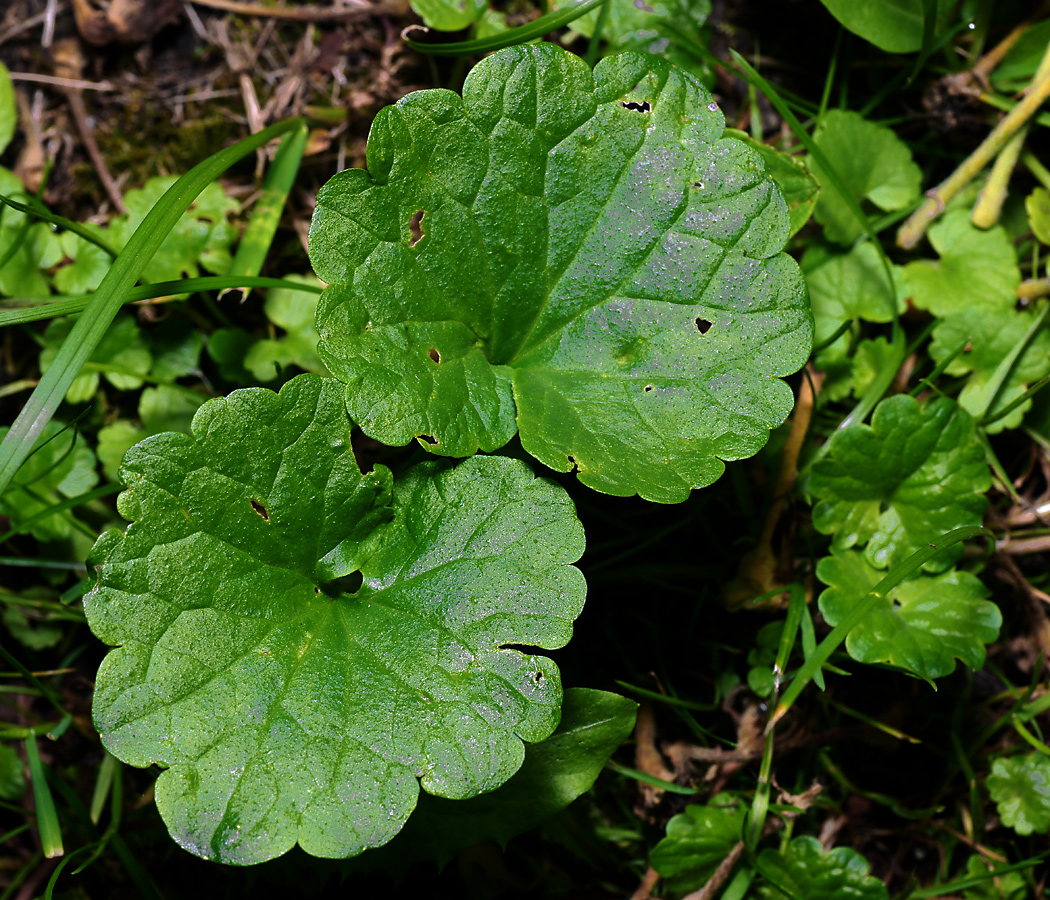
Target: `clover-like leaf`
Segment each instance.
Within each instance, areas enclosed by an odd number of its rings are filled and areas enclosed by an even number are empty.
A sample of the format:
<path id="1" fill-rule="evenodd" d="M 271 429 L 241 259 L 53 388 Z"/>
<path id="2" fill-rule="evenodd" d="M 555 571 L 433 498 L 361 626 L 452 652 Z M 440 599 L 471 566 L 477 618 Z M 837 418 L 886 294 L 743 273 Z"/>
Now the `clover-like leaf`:
<path id="1" fill-rule="evenodd" d="M 975 670 L 983 665 L 985 654 L 984 645 L 996 640 L 1002 620 L 998 607 L 986 599 L 990 593 L 975 575 L 954 569 L 936 576 L 922 575 L 906 580 L 878 599 L 872 609 L 849 633 L 846 644 L 850 657 L 862 663 L 890 663 L 930 681 L 953 672 L 956 658 Z M 884 576 L 886 572 L 873 568 L 858 551 L 846 551 L 823 558 L 817 566 L 817 577 L 828 586 L 819 597 L 820 611 L 830 626 L 837 626 Z"/>
<path id="2" fill-rule="evenodd" d="M 424 793 L 403 830 L 387 845 L 358 857 L 354 869 L 384 869 L 394 874 L 403 873 L 414 861 L 432 860 L 443 866 L 464 848 L 492 839 L 504 846 L 515 836 L 541 823 L 568 805 L 593 785 L 606 761 L 631 732 L 635 722 L 637 703 L 613 693 L 581 688 L 565 690 L 561 720 L 555 733 L 541 742 L 526 745 L 523 764 L 510 780 L 494 791 L 466 800 L 449 800 Z"/>
<path id="3" fill-rule="evenodd" d="M 726 461 L 757 453 L 792 407 L 791 390 L 779 379 L 803 365 L 811 343 L 811 321 L 798 265 L 781 251 L 789 226 L 784 202 L 757 155 L 738 140 L 722 139 L 724 117 L 702 84 L 658 58 L 632 52 L 603 60 L 592 73 L 579 58 L 550 44 L 505 49 L 481 61 L 466 79 L 463 98 L 444 90 L 416 92 L 378 113 L 369 137 L 366 170 L 338 173 L 320 192 L 310 234 L 310 261 L 328 286 L 318 308 L 321 358 L 346 383 L 349 413 L 368 435 L 395 446 L 416 438 L 433 453 L 460 456 L 501 447 L 518 431 L 525 450 L 556 471 L 578 469 L 582 482 L 603 492 L 676 502 L 719 477 Z"/>
<path id="4" fill-rule="evenodd" d="M 746 811 L 743 805 L 729 794 L 720 794 L 713 797 L 706 803 L 687 806 L 683 813 L 675 816 L 668 822 L 665 836 L 653 849 L 650 855 L 650 864 L 677 890 L 693 890 L 702 886 L 742 837 L 742 832 Z"/>
<path id="5" fill-rule="evenodd" d="M 1012 308 L 1016 302 L 1016 289 L 1021 279 L 1012 242 L 1002 226 L 981 230 L 970 223 L 967 209 L 950 210 L 929 229 L 928 236 L 931 244 L 938 254 L 939 260 L 916 260 L 905 265 L 903 276 L 913 304 L 939 317 L 963 311 L 976 306 Z"/>
<path id="6" fill-rule="evenodd" d="M 995 801 L 1002 822 L 1024 836 L 1034 832 L 1043 833 L 1050 829 L 1050 759 L 1038 752 L 996 759 L 986 781 L 990 796 Z"/>
<path id="7" fill-rule="evenodd" d="M 77 431 L 52 421 L 43 430 L 37 447 L 21 466 L 11 484 L 0 496 L 0 514 L 8 516 L 13 524 L 18 526 L 37 516 L 64 498 L 71 498 L 89 490 L 97 484 L 98 476 L 95 470 L 95 456 Z M 30 527 L 30 533 L 39 540 L 55 540 L 69 537 L 72 529 L 70 512 L 45 516 Z M 6 436 L 10 428 L 4 427 L 0 429 L 0 439 Z"/>
<path id="8" fill-rule="evenodd" d="M 141 377 L 149 372 L 153 358 L 145 339 L 133 317 L 125 314 L 118 314 L 93 352 L 84 369 L 67 389 L 66 398 L 71 403 L 88 402 L 98 389 L 100 373 L 115 387 L 121 390 L 133 390 L 142 386 Z M 46 371 L 57 356 L 73 326 L 74 316 L 52 320 L 44 334 L 44 346 L 40 356 L 41 371 Z"/>
<path id="9" fill-rule="evenodd" d="M 322 375 L 329 374 L 317 352 L 318 335 L 315 329 L 314 322 L 318 300 L 317 296 L 298 291 L 276 288 L 270 288 L 264 304 L 264 311 L 269 321 L 286 332 L 282 337 L 262 340 L 252 345 L 244 357 L 244 365 L 260 382 L 275 379 L 281 370 L 291 365 Z M 311 276 L 290 275 L 285 279 L 304 284 L 318 285 L 317 279 Z"/>
<path id="10" fill-rule="evenodd" d="M 60 240 L 45 223 L 37 222 L 25 228 L 25 215 L 5 206 L 0 222 L 0 259 L 5 259 L 13 246 L 15 251 L 0 269 L 0 295 L 22 298 L 47 296 L 50 292 L 48 281 L 41 270 L 49 268 L 59 262 L 63 255 Z M 25 199 L 25 191 L 19 178 L 10 170 L 0 167 L 0 195 Z"/>
<path id="11" fill-rule="evenodd" d="M 97 680 L 93 719 L 108 749 L 128 764 L 164 766 L 156 788 L 157 805 L 174 838 L 194 854 L 230 863 L 249 864 L 280 855 L 296 843 L 317 856 L 346 857 L 386 842 L 401 828 L 415 804 L 419 788 L 454 799 L 498 788 L 521 766 L 524 741 L 541 741 L 557 726 L 562 687 L 554 662 L 516 649 L 521 645 L 551 648 L 565 644 L 584 601 L 584 578 L 571 564 L 583 553 L 583 533 L 564 490 L 534 477 L 519 460 L 477 457 L 452 470 L 447 463 L 418 465 L 400 480 L 392 501 L 389 471 L 360 474 L 352 451 L 339 382 L 304 374 L 276 393 L 253 387 L 205 404 L 193 419 L 192 435 L 165 434 L 149 438 L 128 453 L 121 473 L 128 487 L 117 507 L 132 523 L 125 533 L 106 532 L 92 551 L 99 581 L 84 601 L 89 624 L 102 641 L 118 647 L 103 661 Z"/>
<path id="12" fill-rule="evenodd" d="M 825 852 L 819 841 L 812 837 L 804 836 L 792 839 L 783 853 L 771 848 L 764 849 L 758 857 L 757 867 L 762 876 L 774 885 L 775 890 L 763 885 L 760 894 L 765 898 L 783 900 L 784 896 L 809 900 L 888 900 L 888 893 L 884 883 L 869 875 L 868 863 L 863 856 L 850 848 L 838 847 Z"/>
<path id="13" fill-rule="evenodd" d="M 998 368 L 1025 338 L 1035 319 L 1035 311 L 1017 311 L 1010 307 L 991 307 L 975 306 L 947 316 L 937 322 L 929 349 L 931 357 L 939 363 L 963 345 L 964 350 L 955 356 L 945 371 L 951 375 L 971 375 L 958 397 L 959 404 L 976 417 L 993 414 L 1022 395 L 1029 384 L 1050 373 L 1050 334 L 1044 329 L 1038 330 L 1015 362 L 1006 381 L 997 389 L 993 404 L 991 392 L 996 389 L 995 378 Z M 1024 414 L 1031 406 L 1030 399 L 1016 408 L 1012 412 L 990 423 L 986 431 L 993 433 L 1020 425 Z"/>
<path id="14" fill-rule="evenodd" d="M 153 361 L 150 372 L 151 376 L 161 382 L 171 382 L 178 378 L 200 372 L 200 356 L 204 346 L 204 339 L 200 331 L 183 322 L 167 321 L 160 332 L 153 337 L 152 351 Z"/>
<path id="15" fill-rule="evenodd" d="M 11 802 L 18 802 L 22 797 L 26 788 L 26 781 L 24 773 L 24 764 L 14 747 L 9 744 L 0 744 L 0 799 Z"/>
<path id="16" fill-rule="evenodd" d="M 837 550 L 866 544 L 865 559 L 876 568 L 887 568 L 954 528 L 980 524 L 988 502 L 984 496 L 991 483 L 981 446 L 975 439 L 975 423 L 970 415 L 949 398 L 937 398 L 924 406 L 911 397 L 900 395 L 883 400 L 875 409 L 870 426 L 858 423 L 833 434 L 827 456 L 813 465 L 809 488 L 821 501 L 814 506 L 813 521 L 819 532 L 835 535 L 833 545 Z M 944 570 L 961 551 L 961 546 L 937 555 L 925 565 L 929 571 Z"/>
<path id="17" fill-rule="evenodd" d="M 812 137 L 833 166 L 853 198 L 858 201 L 867 200 L 879 209 L 889 211 L 903 209 L 920 196 L 921 170 L 913 161 L 910 149 L 891 129 L 866 120 L 859 113 L 843 110 L 832 110 L 825 115 Z M 863 228 L 836 188 L 831 186 L 822 165 L 812 156 L 806 160 L 810 171 L 823 187 L 814 212 L 815 219 L 825 226 L 825 238 L 841 244 L 851 244 L 863 234 Z"/>
<path id="18" fill-rule="evenodd" d="M 158 282 L 198 276 L 201 267 L 218 274 L 228 271 L 231 259 L 228 249 L 236 236 L 226 218 L 240 209 L 239 202 L 227 196 L 218 184 L 212 183 L 205 188 L 168 234 L 145 270 L 143 277 L 149 281 Z M 129 191 L 124 198 L 128 213 L 117 218 L 110 225 L 111 239 L 116 246 L 123 247 L 151 209 L 165 192 L 178 179 L 174 177 L 150 178 L 142 189 Z"/>
<path id="19" fill-rule="evenodd" d="M 54 277 L 55 286 L 60 292 L 70 294 L 87 293 L 96 290 L 111 267 L 113 262 L 112 257 L 96 244 L 86 240 L 78 234 L 68 231 L 59 236 L 64 254 L 71 261 L 57 270 Z M 105 240 L 106 230 L 100 226 L 90 223 L 84 223 L 83 227 Z"/>

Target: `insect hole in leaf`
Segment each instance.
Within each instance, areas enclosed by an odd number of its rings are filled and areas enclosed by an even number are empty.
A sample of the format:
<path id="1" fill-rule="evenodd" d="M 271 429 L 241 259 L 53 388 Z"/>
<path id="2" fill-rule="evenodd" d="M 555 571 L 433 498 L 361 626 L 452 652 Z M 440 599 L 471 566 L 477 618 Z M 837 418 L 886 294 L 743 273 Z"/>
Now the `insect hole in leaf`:
<path id="1" fill-rule="evenodd" d="M 411 239 L 408 246 L 413 247 L 417 245 L 424 235 L 421 224 L 426 211 L 420 209 L 413 213 L 409 221 L 409 227 L 411 234 Z"/>
<path id="2" fill-rule="evenodd" d="M 626 109 L 645 113 L 651 112 L 652 107 L 649 101 L 643 101 L 639 103 L 635 101 L 621 101 L 621 106 Z"/>

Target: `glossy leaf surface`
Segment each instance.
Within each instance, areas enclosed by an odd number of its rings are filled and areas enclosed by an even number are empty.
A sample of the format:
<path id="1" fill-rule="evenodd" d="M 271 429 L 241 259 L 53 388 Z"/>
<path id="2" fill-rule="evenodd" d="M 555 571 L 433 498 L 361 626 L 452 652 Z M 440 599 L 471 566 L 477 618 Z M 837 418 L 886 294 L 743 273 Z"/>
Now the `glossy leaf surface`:
<path id="1" fill-rule="evenodd" d="M 499 448 L 519 431 L 523 448 L 557 472 L 578 469 L 582 482 L 607 493 L 676 502 L 719 477 L 726 461 L 753 455 L 792 408 L 791 392 L 779 378 L 800 368 L 810 350 L 811 324 L 803 283 L 795 262 L 781 252 L 790 225 L 784 202 L 758 156 L 738 140 L 722 139 L 724 118 L 704 86 L 659 58 L 633 53 L 605 59 L 591 72 L 578 58 L 550 44 L 502 50 L 480 62 L 466 79 L 463 98 L 445 90 L 417 92 L 379 113 L 368 140 L 368 169 L 341 172 L 322 189 L 310 232 L 311 262 L 328 287 L 317 310 L 321 354 L 331 371 L 346 382 L 349 413 L 371 437 L 395 446 L 416 438 L 433 453 L 456 456 Z"/>
<path id="2" fill-rule="evenodd" d="M 846 641 L 847 650 L 855 660 L 866 663 L 886 663 L 903 668 L 925 679 L 933 679 L 949 674 L 955 667 L 956 658 L 974 670 L 982 667 L 985 655 L 984 645 L 997 639 L 1002 617 L 996 605 L 988 601 L 989 592 L 977 577 L 967 572 L 952 570 L 936 576 L 921 575 L 903 582 L 877 601 L 875 606 L 850 633 Z M 884 576 L 885 572 L 869 565 L 859 551 L 847 551 L 823 558 L 817 566 L 817 577 L 829 587 L 819 597 L 820 611 L 830 626 L 837 626 Z"/>
<path id="3" fill-rule="evenodd" d="M 820 532 L 834 535 L 833 547 L 840 549 L 865 545 L 864 556 L 870 565 L 882 570 L 902 560 L 932 539 L 959 527 L 980 524 L 988 502 L 983 494 L 990 487 L 990 477 L 972 417 L 953 401 L 942 397 L 923 405 L 903 394 L 883 400 L 874 411 L 871 425 L 854 425 L 833 434 L 829 454 L 813 466 L 809 487 L 819 500 L 813 511 L 814 524 Z M 930 571 L 946 568 L 962 549 L 960 544 L 955 550 L 939 554 L 925 565 Z"/>
<path id="4" fill-rule="evenodd" d="M 562 687 L 553 662 L 504 645 L 552 648 L 567 643 L 586 588 L 573 563 L 583 551 L 582 530 L 562 489 L 535 478 L 521 462 L 500 458 L 473 458 L 454 469 L 434 462 L 411 469 L 392 492 L 386 469 L 362 476 L 352 455 L 340 383 L 308 375 L 291 380 L 278 395 L 256 387 L 204 405 L 194 418 L 192 436 L 163 433 L 130 450 L 121 473 L 129 487 L 117 507 L 132 523 L 125 533 L 106 532 L 93 550 L 99 581 L 84 602 L 90 626 L 103 641 L 116 646 L 99 669 L 94 707 L 95 723 L 109 751 L 129 764 L 166 767 L 156 786 L 157 806 L 176 841 L 196 855 L 245 865 L 280 855 L 296 843 L 317 856 L 345 857 L 386 842 L 401 828 L 415 804 L 419 788 L 459 799 L 494 789 L 515 773 L 523 759 L 523 742 L 545 739 L 557 726 Z"/>
<path id="5" fill-rule="evenodd" d="M 926 0 L 820 0 L 830 13 L 847 29 L 880 48 L 892 53 L 904 53 L 918 51 L 922 46 Z M 954 4 L 951 0 L 936 0 L 934 7 L 936 13 L 935 34 L 943 29 Z"/>

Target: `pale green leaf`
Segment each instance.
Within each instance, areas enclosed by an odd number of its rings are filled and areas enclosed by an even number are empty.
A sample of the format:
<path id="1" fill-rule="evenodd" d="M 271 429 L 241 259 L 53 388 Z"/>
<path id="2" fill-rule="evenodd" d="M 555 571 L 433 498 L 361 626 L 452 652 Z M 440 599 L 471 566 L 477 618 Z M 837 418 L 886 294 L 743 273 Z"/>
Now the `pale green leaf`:
<path id="1" fill-rule="evenodd" d="M 134 390 L 142 386 L 141 377 L 149 372 L 153 357 L 134 318 L 127 314 L 118 314 L 86 364 L 83 372 L 72 383 L 66 394 L 66 401 L 73 403 L 88 402 L 98 389 L 100 373 L 118 390 Z M 42 372 L 46 372 L 56 358 L 73 326 L 74 316 L 52 320 L 45 332 L 39 363 Z"/>
<path id="2" fill-rule="evenodd" d="M 1021 872 L 1014 871 L 993 877 L 990 872 L 995 866 L 975 852 L 967 861 L 965 877 L 986 877 L 985 881 L 978 886 L 967 889 L 963 892 L 964 900 L 1028 900 L 1028 886 Z"/>
<path id="3" fill-rule="evenodd" d="M 410 0 L 413 11 L 420 16 L 428 27 L 444 31 L 457 31 L 468 27 L 478 21 L 487 7 L 487 0 Z"/>
<path id="4" fill-rule="evenodd" d="M 996 759 L 986 781 L 990 796 L 995 801 L 1002 822 L 1021 835 L 1046 832 L 1050 827 L 1050 759 L 1038 752 Z"/>
<path id="5" fill-rule="evenodd" d="M 853 393 L 860 397 L 878 375 L 898 359 L 897 351 L 885 337 L 879 337 L 872 340 L 863 340 L 858 343 L 851 364 L 851 376 Z"/>
<path id="6" fill-rule="evenodd" d="M 194 415 L 207 398 L 197 393 L 179 389 L 168 384 L 144 389 L 139 401 L 138 413 L 147 434 L 157 434 L 166 431 L 188 431 Z"/>
<path id="7" fill-rule="evenodd" d="M 240 210 L 240 204 L 225 194 L 219 185 L 213 183 L 206 187 L 168 235 L 146 268 L 142 278 L 148 282 L 159 282 L 199 276 L 201 266 L 216 274 L 223 274 L 228 268 L 230 261 L 229 248 L 235 236 L 227 221 L 227 216 Z M 129 191 L 124 198 L 128 213 L 114 219 L 109 228 L 112 243 L 119 248 L 123 247 L 151 209 L 165 192 L 177 179 L 173 176 L 150 179 L 142 189 Z"/>
<path id="8" fill-rule="evenodd" d="M 61 639 L 64 633 L 62 629 L 57 627 L 31 622 L 24 613 L 18 607 L 8 607 L 3 611 L 2 619 L 5 629 L 22 645 L 32 650 L 38 651 L 55 646 Z"/>
<path id="9" fill-rule="evenodd" d="M 253 387 L 205 404 L 194 418 L 192 435 L 166 434 L 150 438 L 128 452 L 121 475 L 130 488 L 118 498 L 118 510 L 133 523 L 125 533 L 104 533 L 93 552 L 99 581 L 84 602 L 89 624 L 102 641 L 117 646 L 98 671 L 94 720 L 108 750 L 129 764 L 165 767 L 156 787 L 158 807 L 175 840 L 194 854 L 241 865 L 273 858 L 297 843 L 314 856 L 345 857 L 385 843 L 401 828 L 415 805 L 420 782 L 431 793 L 457 800 L 495 789 L 516 772 L 524 756 L 523 741 L 542 741 L 558 725 L 561 685 L 554 662 L 516 649 L 521 646 L 549 649 L 565 645 L 584 601 L 584 579 L 571 564 L 583 553 L 583 533 L 564 490 L 533 477 L 523 462 L 478 456 L 456 467 L 432 462 L 409 470 L 392 492 L 385 468 L 363 476 L 356 467 L 339 382 L 304 374 L 276 393 Z M 357 571 L 364 581 L 357 589 L 346 578 Z"/>
<path id="10" fill-rule="evenodd" d="M 267 292 L 264 311 L 269 321 L 286 333 L 277 338 L 261 340 L 253 344 L 244 356 L 243 364 L 259 381 L 271 381 L 282 371 L 291 365 L 321 375 L 329 374 L 317 352 L 318 335 L 314 323 L 319 295 L 291 290 L 270 288 Z M 286 280 L 320 286 L 320 282 L 312 276 L 290 275 Z"/>
<path id="11" fill-rule="evenodd" d="M 483 60 L 466 79 L 463 99 L 446 90 L 416 92 L 378 113 L 369 136 L 368 169 L 343 171 L 321 189 L 311 228 L 310 260 L 328 286 L 317 310 L 322 359 L 347 385 L 348 410 L 367 435 L 394 446 L 416 439 L 434 453 L 459 456 L 499 448 L 518 432 L 524 449 L 555 471 L 578 470 L 583 483 L 607 493 L 676 502 L 721 476 L 725 461 L 754 455 L 792 408 L 791 391 L 779 378 L 800 368 L 809 352 L 812 322 L 796 263 L 781 252 L 790 224 L 785 204 L 759 157 L 739 141 L 722 138 L 724 118 L 704 86 L 659 58 L 633 53 L 604 59 L 592 74 L 577 57 L 550 44 L 505 49 Z"/>
<path id="12" fill-rule="evenodd" d="M 1006 308 L 1012 308 L 1016 302 L 1016 289 L 1021 280 L 1015 251 L 1006 231 L 1000 225 L 986 230 L 978 229 L 970 223 L 968 210 L 956 209 L 945 214 L 928 232 L 930 242 L 940 258 L 936 261 L 928 260 L 913 261 L 904 266 L 904 281 L 914 305 L 939 317 L 962 311 L 976 306 Z"/>
<path id="13" fill-rule="evenodd" d="M 792 839 L 784 853 L 768 847 L 762 851 L 756 863 L 761 876 L 777 887 L 762 886 L 761 897 L 770 899 L 783 900 L 784 895 L 801 900 L 887 900 L 889 896 L 884 883 L 869 875 L 869 867 L 865 858 L 855 851 L 846 847 L 838 847 L 826 852 L 814 837 L 804 836 Z"/>
<path id="14" fill-rule="evenodd" d="M 972 669 L 982 668 L 985 654 L 984 645 L 997 639 L 1002 616 L 995 604 L 988 601 L 989 592 L 977 577 L 969 573 L 951 570 L 937 576 L 921 575 L 905 581 L 877 600 L 875 606 L 848 635 L 845 647 L 853 658 L 862 663 L 888 663 L 930 680 L 950 674 L 957 658 Z M 884 576 L 885 572 L 870 566 L 859 551 L 844 551 L 822 559 L 817 566 L 817 577 L 828 586 L 819 597 L 820 612 L 832 628 L 846 618 Z"/>
<path id="15" fill-rule="evenodd" d="M 610 52 L 619 52 L 627 49 L 644 50 L 646 45 L 659 38 L 658 23 L 662 20 L 666 20 L 691 37 L 700 38 L 701 28 L 711 12 L 711 0 L 607 0 L 609 7 L 601 35 L 603 41 L 607 42 Z M 593 34 L 600 10 L 588 12 L 569 24 L 570 30 L 589 38 Z M 553 3 L 552 9 L 564 8 L 565 3 Z"/>
<path id="16" fill-rule="evenodd" d="M 880 210 L 891 211 L 905 208 L 919 197 L 922 173 L 913 161 L 910 149 L 891 129 L 866 120 L 856 112 L 833 109 L 824 116 L 812 138 L 826 156 L 855 201 L 868 201 Z M 806 160 L 810 171 L 822 187 L 814 213 L 816 220 L 825 226 L 824 236 L 829 240 L 841 244 L 851 244 L 864 233 L 863 227 L 835 187 L 831 185 L 820 163 L 810 155 Z"/>
<path id="17" fill-rule="evenodd" d="M 70 231 L 62 233 L 60 238 L 64 254 L 72 261 L 57 270 L 54 277 L 55 285 L 59 292 L 70 294 L 90 293 L 96 290 L 113 262 L 113 258 L 97 245 Z M 84 226 L 104 238 L 105 232 L 101 227 L 86 222 Z"/>
<path id="18" fill-rule="evenodd" d="M 816 265 L 808 265 L 808 257 L 802 261 L 815 322 L 815 342 L 819 344 L 828 339 L 847 321 L 891 322 L 895 314 L 904 312 L 905 306 L 900 290 L 900 269 L 894 265 L 891 270 L 895 279 L 894 284 L 890 284 L 878 253 L 870 243 L 863 243 L 844 254 L 827 255 Z"/>
<path id="19" fill-rule="evenodd" d="M 126 419 L 118 419 L 98 429 L 96 452 L 101 465 L 103 473 L 108 481 L 115 482 L 119 479 L 119 470 L 126 451 L 149 435 L 145 429 Z"/>
<path id="20" fill-rule="evenodd" d="M 833 434 L 827 456 L 813 465 L 809 487 L 818 500 L 813 511 L 813 523 L 820 532 L 834 535 L 833 546 L 838 550 L 865 545 L 865 559 L 879 570 L 893 565 L 944 534 L 958 527 L 980 524 L 988 502 L 983 494 L 990 486 L 990 477 L 972 417 L 951 399 L 937 398 L 924 405 L 906 395 L 898 395 L 882 401 L 875 409 L 871 425 L 856 424 Z M 963 549 L 960 544 L 955 551 L 940 553 L 925 565 L 929 571 L 946 568 Z"/>

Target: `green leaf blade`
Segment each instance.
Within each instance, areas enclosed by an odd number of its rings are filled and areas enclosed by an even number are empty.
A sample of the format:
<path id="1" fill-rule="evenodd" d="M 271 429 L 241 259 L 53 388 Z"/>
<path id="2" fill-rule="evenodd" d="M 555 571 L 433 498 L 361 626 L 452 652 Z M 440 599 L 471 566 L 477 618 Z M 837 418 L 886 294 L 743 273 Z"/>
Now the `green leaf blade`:
<path id="1" fill-rule="evenodd" d="M 582 481 L 603 492 L 676 502 L 720 476 L 724 461 L 754 454 L 791 409 L 791 393 L 779 379 L 804 364 L 813 331 L 803 282 L 794 261 L 780 252 L 790 228 L 787 206 L 757 153 L 738 140 L 722 137 L 724 118 L 701 84 L 658 58 L 632 53 L 604 60 L 592 73 L 577 59 L 549 45 L 502 51 L 474 68 L 464 88 L 464 100 L 444 91 L 418 92 L 377 116 L 368 145 L 369 171 L 342 172 L 321 191 L 311 231 L 311 261 L 329 287 L 318 308 L 321 355 L 329 369 L 348 384 L 348 410 L 370 436 L 399 445 L 415 438 L 437 455 L 463 455 L 499 447 L 519 431 L 524 448 L 557 472 L 578 468 Z"/>
<path id="2" fill-rule="evenodd" d="M 876 605 L 850 633 L 845 644 L 851 656 L 861 663 L 891 663 L 928 680 L 951 674 L 957 658 L 972 669 L 979 669 L 984 663 L 984 645 L 996 640 L 1002 620 L 999 609 L 985 598 L 990 594 L 977 577 L 969 573 L 952 570 L 933 577 L 922 575 L 905 581 L 877 601 Z M 818 565 L 817 575 L 828 587 L 819 598 L 820 609 L 829 625 L 836 626 L 883 578 L 883 572 L 870 566 L 859 552 L 848 551 L 823 558 Z"/>
<path id="3" fill-rule="evenodd" d="M 835 535 L 835 549 L 865 545 L 865 559 L 877 569 L 891 567 L 934 538 L 959 527 L 980 524 L 988 502 L 983 493 L 991 486 L 982 448 L 975 438 L 975 425 L 971 416 L 949 398 L 938 398 L 923 406 L 910 397 L 899 395 L 881 402 L 874 412 L 871 426 L 857 424 L 833 434 L 829 455 L 813 465 L 810 488 L 821 501 L 814 506 L 813 523 L 820 532 Z M 961 547 L 926 564 L 927 570 L 945 569 L 961 551 Z"/>
<path id="4" fill-rule="evenodd" d="M 251 388 L 205 404 L 194 418 L 192 435 L 156 435 L 129 451 L 121 474 L 129 486 L 117 506 L 132 523 L 125 534 L 106 533 L 93 551 L 100 581 L 84 601 L 90 626 L 113 650 L 99 669 L 94 718 L 109 751 L 128 763 L 167 766 L 157 785 L 158 806 L 176 841 L 198 856 L 245 865 L 280 855 L 297 842 L 313 855 L 345 857 L 390 840 L 417 802 L 418 778 L 429 792 L 456 799 L 495 789 L 523 762 L 523 740 L 542 740 L 558 726 L 561 679 L 554 662 L 516 647 L 556 648 L 567 642 L 586 593 L 582 576 L 572 564 L 584 550 L 582 530 L 565 493 L 512 459 L 475 458 L 454 469 L 435 462 L 412 470 L 392 491 L 388 471 L 361 475 L 351 451 L 340 383 L 301 375 L 277 393 Z M 338 579 L 359 570 L 364 583 L 349 594 Z"/>

